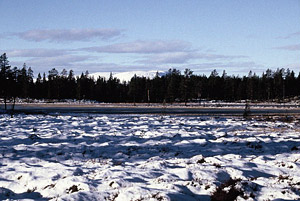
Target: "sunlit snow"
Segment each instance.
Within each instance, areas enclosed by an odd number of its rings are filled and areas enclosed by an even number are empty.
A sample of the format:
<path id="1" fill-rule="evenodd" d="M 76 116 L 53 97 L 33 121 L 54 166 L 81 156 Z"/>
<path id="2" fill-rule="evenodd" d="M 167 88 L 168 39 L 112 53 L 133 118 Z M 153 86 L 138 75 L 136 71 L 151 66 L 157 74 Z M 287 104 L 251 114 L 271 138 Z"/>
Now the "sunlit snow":
<path id="1" fill-rule="evenodd" d="M 126 81 L 127 82 L 131 80 L 131 78 L 135 76 L 135 75 L 139 77 L 145 77 L 151 79 L 153 79 L 156 75 L 161 76 L 166 74 L 166 72 L 162 71 L 130 71 L 128 72 L 118 72 L 112 73 L 112 76 L 118 79 L 122 82 Z M 99 72 L 95 73 L 91 73 L 90 76 L 95 78 L 96 80 L 99 76 L 107 79 L 105 80 L 108 80 L 110 76 L 111 73 L 109 72 Z"/>
<path id="2" fill-rule="evenodd" d="M 230 179 L 240 179 L 239 185 L 245 195 L 238 200 L 266 200 L 283 199 L 288 200 L 299 199 L 300 179 L 299 125 L 298 121 L 288 122 L 261 119 L 251 120 L 244 120 L 240 118 L 223 118 L 191 116 L 129 115 L 70 114 L 64 115 L 16 115 L 13 119 L 8 115 L 0 115 L 0 200 L 32 199 L 37 200 L 130 200 L 210 200 L 210 196 L 220 184 Z"/>

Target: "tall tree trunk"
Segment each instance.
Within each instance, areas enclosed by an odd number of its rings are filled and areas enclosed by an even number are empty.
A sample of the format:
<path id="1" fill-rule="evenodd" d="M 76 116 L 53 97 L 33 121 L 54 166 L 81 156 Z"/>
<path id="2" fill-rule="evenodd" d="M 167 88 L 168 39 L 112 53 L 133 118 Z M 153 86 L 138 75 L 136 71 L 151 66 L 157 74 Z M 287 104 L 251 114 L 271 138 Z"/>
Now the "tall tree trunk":
<path id="1" fill-rule="evenodd" d="M 147 89 L 147 94 L 148 106 L 150 106 L 150 91 L 151 90 Z"/>
<path id="2" fill-rule="evenodd" d="M 11 118 L 13 118 L 15 106 L 15 103 L 16 97 L 13 97 L 13 103 L 11 111 Z"/>
<path id="3" fill-rule="evenodd" d="M 12 112 L 14 112 L 15 107 L 16 97 L 13 97 L 13 103 L 12 108 Z"/>
<path id="4" fill-rule="evenodd" d="M 4 98 L 5 110 L 7 110 L 7 102 L 6 95 Z"/>

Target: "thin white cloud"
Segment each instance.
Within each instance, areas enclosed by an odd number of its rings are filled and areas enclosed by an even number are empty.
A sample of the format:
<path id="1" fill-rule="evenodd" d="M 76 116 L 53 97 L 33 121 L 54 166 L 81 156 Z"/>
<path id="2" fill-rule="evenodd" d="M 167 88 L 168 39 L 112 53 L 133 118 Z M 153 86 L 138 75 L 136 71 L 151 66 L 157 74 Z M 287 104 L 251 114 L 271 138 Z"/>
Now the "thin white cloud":
<path id="1" fill-rule="evenodd" d="M 186 65 L 185 65 L 180 68 L 188 68 L 192 70 L 197 74 L 203 74 L 209 75 L 215 68 L 219 74 L 220 76 L 222 73 L 224 69 L 228 74 L 229 75 L 236 74 L 243 75 L 247 75 L 251 69 L 254 73 L 261 73 L 266 70 L 264 66 L 256 63 L 252 61 L 231 61 L 229 62 L 212 62 L 198 63 Z"/>
<path id="2" fill-rule="evenodd" d="M 135 62 L 140 63 L 145 63 L 145 64 L 149 63 L 154 64 L 176 64 L 185 63 L 187 62 L 195 56 L 193 53 L 183 52 L 170 52 L 168 53 L 156 54 L 148 56 L 145 59 L 141 60 Z"/>
<path id="3" fill-rule="evenodd" d="M 244 58 L 248 58 L 247 56 L 241 55 L 230 55 L 214 54 L 205 54 L 199 53 L 195 55 L 195 58 L 200 59 L 212 60 L 225 59 L 229 60 L 234 59 Z"/>
<path id="4" fill-rule="evenodd" d="M 210 54 L 194 52 L 167 52 L 169 53 L 153 54 L 151 55 L 146 57 L 145 59 L 137 61 L 139 63 L 143 63 L 148 64 L 146 63 L 159 64 L 181 64 L 189 62 L 191 60 L 199 59 L 211 61 L 212 60 L 218 60 L 222 59 L 225 60 L 229 60 L 239 58 L 246 58 L 246 56 L 238 55 L 230 55 Z"/>
<path id="5" fill-rule="evenodd" d="M 211 68 L 220 68 L 224 69 L 227 68 L 247 68 L 245 69 L 255 68 L 261 66 L 252 61 L 246 61 L 244 62 L 213 62 L 197 64 L 193 65 L 192 63 L 192 66 L 195 66 L 196 68 L 200 68 L 204 69 L 207 68 L 214 70 Z"/>
<path id="6" fill-rule="evenodd" d="M 95 47 L 83 48 L 82 50 L 95 52 L 104 53 L 132 53 L 141 54 L 160 53 L 169 52 L 186 51 L 190 51 L 190 44 L 186 42 L 182 41 L 174 40 L 176 41 L 165 41 L 158 40 L 154 41 L 137 41 L 125 43 L 120 43 L 104 46 Z"/>
<path id="7" fill-rule="evenodd" d="M 60 55 L 62 56 L 52 57 L 47 57 L 35 58 L 31 59 L 26 62 L 27 63 L 33 66 L 69 66 L 74 63 L 79 62 L 85 61 L 89 59 L 90 58 L 89 56 L 75 55 Z"/>
<path id="8" fill-rule="evenodd" d="M 300 67 L 300 63 L 294 63 L 290 64 L 285 65 L 287 66 L 282 66 L 282 68 L 288 68 L 292 70 L 298 70 Z"/>
<path id="9" fill-rule="evenodd" d="M 77 64 L 80 62 L 86 62 L 91 58 L 90 56 L 74 55 L 59 55 L 55 57 L 38 57 L 32 58 L 22 61 L 12 61 L 9 63 L 13 66 L 18 66 L 18 67 L 22 66 L 24 62 L 25 64 L 26 62 L 27 66 L 31 66 L 33 70 L 36 74 L 40 72 L 40 73 L 47 72 L 51 69 L 54 68 L 60 69 L 64 68 L 68 68 L 73 69 L 76 65 L 79 69 L 80 67 L 81 66 Z M 83 72 L 89 68 L 85 69 L 82 69 Z"/>
<path id="10" fill-rule="evenodd" d="M 225 55 L 205 53 L 199 53 L 197 49 L 192 49 L 190 43 L 183 41 L 177 40 L 167 41 L 157 40 L 155 41 L 137 41 L 125 43 L 118 43 L 110 45 L 94 47 L 82 48 L 79 50 L 94 52 L 103 53 L 120 54 L 124 53 L 137 54 L 135 55 L 142 54 L 144 58 L 135 61 L 135 63 L 150 64 L 182 64 L 187 62 L 193 59 L 204 59 L 209 60 L 226 59 L 245 58 L 245 56 L 239 55 Z"/>
<path id="11" fill-rule="evenodd" d="M 93 62 L 89 63 L 85 62 L 80 62 L 73 65 L 74 69 L 73 70 L 80 73 L 86 70 L 87 70 L 91 73 L 98 72 L 123 72 L 137 70 L 143 70 L 148 69 L 152 70 L 153 66 L 135 65 L 121 64 L 113 63 L 109 63 Z"/>
<path id="12" fill-rule="evenodd" d="M 231 65 L 237 63 L 230 63 L 225 66 L 223 62 L 229 62 L 229 61 L 247 57 L 240 55 L 226 55 L 210 53 L 202 53 L 196 50 L 191 49 L 190 44 L 183 41 L 135 41 L 137 42 L 129 43 L 115 44 L 110 46 L 110 48 L 105 48 L 98 53 L 102 51 L 109 52 L 113 54 L 124 53 L 131 53 L 134 55 L 130 55 L 131 59 L 126 58 L 123 62 L 113 63 L 97 62 L 99 57 L 87 55 L 82 55 L 82 49 L 45 49 L 41 48 L 37 49 L 28 49 L 12 50 L 6 51 L 9 57 L 19 57 L 17 61 L 12 64 L 20 66 L 25 62 L 29 66 L 33 67 L 36 72 L 47 72 L 52 68 L 65 68 L 72 69 L 76 72 L 83 72 L 88 69 L 91 72 L 110 72 L 108 71 L 117 72 L 139 70 L 161 70 L 162 68 L 177 67 L 183 70 L 182 66 L 189 65 L 191 61 L 195 62 L 206 61 L 219 61 L 212 63 L 208 63 L 208 67 L 214 68 L 219 67 L 226 67 L 229 65 L 236 66 L 236 68 L 241 67 L 240 65 Z M 19 62 L 22 58 L 23 62 Z M 117 47 L 121 48 L 118 51 Z M 135 59 L 140 58 L 140 61 Z"/>
<path id="13" fill-rule="evenodd" d="M 22 39 L 30 41 L 41 42 L 39 41 L 59 42 L 82 41 L 86 41 L 90 40 L 94 38 L 98 38 L 104 40 L 110 39 L 121 35 L 122 34 L 122 30 L 118 29 L 38 29 L 34 30 L 31 30 L 23 32 L 16 33 L 12 34 L 15 35 Z"/>
<path id="14" fill-rule="evenodd" d="M 291 45 L 276 47 L 274 49 L 286 50 L 289 51 L 299 51 L 300 49 L 300 44 L 294 44 L 296 45 Z"/>
<path id="15" fill-rule="evenodd" d="M 145 65 L 147 64 L 135 65 L 126 65 L 111 63 L 75 63 L 82 68 L 74 68 L 73 71 L 81 73 L 85 69 L 89 69 L 89 73 L 100 72 L 119 72 L 138 71 L 142 70 L 144 71 L 153 70 L 157 71 L 159 70 L 166 71 L 171 68 L 175 68 L 179 70 L 183 70 L 188 68 L 195 72 L 194 74 L 205 74 L 209 75 L 212 70 L 216 69 L 220 75 L 225 69 L 229 76 L 233 73 L 236 74 L 247 75 L 251 69 L 253 72 L 260 73 L 266 70 L 264 66 L 256 63 L 252 61 L 247 61 L 243 62 L 210 62 L 191 64 L 185 65 L 179 64 L 167 65 L 151 64 Z"/>
<path id="16" fill-rule="evenodd" d="M 67 50 L 55 49 L 43 49 L 40 48 L 36 49 L 25 49 L 7 50 L 2 52 L 6 52 L 9 57 L 55 57 L 59 56 L 64 55 L 68 52 Z"/>
<path id="17" fill-rule="evenodd" d="M 93 57 L 88 56 L 72 55 L 61 55 L 63 56 L 51 57 L 39 57 L 26 60 L 25 62 L 27 66 L 31 66 L 35 73 L 35 74 L 44 72 L 47 73 L 50 69 L 55 68 L 60 71 L 64 68 L 73 70 L 75 74 L 79 75 L 87 70 L 91 73 L 96 72 L 122 72 L 136 70 L 146 69 L 150 70 L 155 67 L 151 66 L 123 64 L 115 63 L 95 62 Z M 15 66 L 22 66 L 24 62 L 13 62 L 12 65 Z"/>
<path id="18" fill-rule="evenodd" d="M 278 38 L 283 39 L 288 39 L 298 36 L 300 36 L 300 30 L 299 32 L 295 32 L 287 35 L 285 36 L 278 37 Z"/>
<path id="19" fill-rule="evenodd" d="M 27 60 L 23 62 L 15 62 L 11 64 L 14 66 L 21 66 L 25 62 L 27 66 L 31 66 L 36 74 L 45 72 L 47 73 L 50 69 L 55 68 L 60 71 L 64 68 L 68 69 L 72 69 L 78 75 L 83 72 L 87 70 L 91 73 L 98 72 L 124 72 L 128 71 L 149 70 L 167 70 L 170 68 L 175 68 L 179 70 L 183 70 L 186 68 L 193 70 L 197 74 L 209 74 L 213 69 L 217 69 L 220 75 L 224 69 L 230 75 L 233 73 L 239 74 L 243 74 L 247 75 L 250 69 L 257 73 L 265 71 L 265 67 L 250 61 L 242 62 L 208 62 L 189 64 L 183 64 L 179 62 L 170 64 L 154 63 L 129 64 L 109 63 L 93 62 L 92 58 L 88 56 L 70 55 L 61 55 L 63 56 L 51 57 L 38 57 Z"/>

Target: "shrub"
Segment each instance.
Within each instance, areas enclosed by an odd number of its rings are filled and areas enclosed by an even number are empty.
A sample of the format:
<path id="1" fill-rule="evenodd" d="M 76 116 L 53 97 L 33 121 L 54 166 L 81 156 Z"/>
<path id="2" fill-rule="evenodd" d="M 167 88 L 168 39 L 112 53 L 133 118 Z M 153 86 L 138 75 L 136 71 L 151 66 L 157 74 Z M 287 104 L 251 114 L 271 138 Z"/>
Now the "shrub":
<path id="1" fill-rule="evenodd" d="M 239 195 L 243 195 L 243 191 L 242 190 L 235 187 L 235 185 L 241 180 L 235 180 L 230 178 L 230 179 L 219 186 L 211 196 L 211 201 L 232 201 L 236 199 Z"/>

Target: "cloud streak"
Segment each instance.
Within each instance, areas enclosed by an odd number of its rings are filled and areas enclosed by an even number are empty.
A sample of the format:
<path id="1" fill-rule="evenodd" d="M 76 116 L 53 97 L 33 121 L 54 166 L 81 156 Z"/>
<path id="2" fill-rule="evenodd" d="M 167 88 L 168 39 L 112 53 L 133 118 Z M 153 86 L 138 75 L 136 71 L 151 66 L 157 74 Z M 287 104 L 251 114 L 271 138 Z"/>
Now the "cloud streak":
<path id="1" fill-rule="evenodd" d="M 234 62 L 230 61 L 232 62 L 212 62 L 204 63 L 192 64 L 185 66 L 185 68 L 189 68 L 195 71 L 195 72 L 208 74 L 214 69 L 216 69 L 220 74 L 224 69 L 228 73 L 240 74 L 241 73 L 245 75 L 251 70 L 253 70 L 257 73 L 262 72 L 265 70 L 265 66 L 256 63 L 252 61 L 248 61 Z"/>
<path id="2" fill-rule="evenodd" d="M 295 32 L 288 35 L 282 37 L 278 37 L 278 38 L 283 39 L 288 39 L 298 36 L 300 36 L 300 30 L 299 32 Z"/>
<path id="3" fill-rule="evenodd" d="M 116 54 L 128 54 L 143 55 L 144 58 L 135 61 L 135 63 L 152 64 L 180 64 L 185 63 L 193 59 L 202 59 L 211 60 L 226 59 L 245 58 L 245 56 L 238 55 L 234 56 L 226 55 L 215 54 L 201 53 L 197 50 L 191 48 L 191 44 L 187 42 L 178 40 L 166 41 L 158 40 L 153 41 L 137 41 L 125 43 L 118 43 L 110 45 L 103 46 L 82 48 L 78 50 L 84 51 L 101 53 Z"/>
<path id="4" fill-rule="evenodd" d="M 69 68 L 74 69 L 74 67 L 78 67 L 78 68 L 82 67 L 78 64 L 81 62 L 87 62 L 87 61 L 92 58 L 90 56 L 78 55 L 58 55 L 54 57 L 37 57 L 31 58 L 21 62 L 22 61 L 14 61 L 9 63 L 13 66 L 22 66 L 23 63 L 25 63 L 33 68 L 34 72 L 41 72 L 39 73 L 48 72 L 50 69 L 55 68 L 60 69 L 65 68 Z M 82 71 L 88 69 L 83 69 L 81 68 Z"/>
<path id="5" fill-rule="evenodd" d="M 149 56 L 148 56 L 143 60 L 135 61 L 139 63 L 164 64 L 181 64 L 189 62 L 191 60 L 196 60 L 198 59 L 211 61 L 214 60 L 219 60 L 221 59 L 228 60 L 240 58 L 247 58 L 246 56 L 238 55 L 227 55 L 213 54 L 209 54 L 194 52 L 168 52 L 170 53 L 153 54 Z"/>
<path id="6" fill-rule="evenodd" d="M 204 51 L 202 52 L 197 49 L 193 49 L 190 43 L 184 41 L 178 40 L 165 41 L 161 40 L 155 40 L 153 41 L 137 41 L 125 43 L 119 43 L 103 46 L 74 49 L 48 49 L 44 48 L 32 49 L 19 49 L 6 51 L 9 57 L 14 57 L 27 58 L 24 62 L 35 68 L 40 72 L 47 71 L 52 68 L 71 68 L 75 71 L 83 71 L 87 69 L 94 72 L 101 71 L 122 71 L 136 69 L 136 70 L 145 69 L 153 70 L 154 69 L 177 66 L 178 68 L 195 63 L 207 63 L 211 62 L 209 65 L 222 67 L 223 62 L 229 62 L 249 57 L 241 55 L 232 55 L 218 54 Z M 113 56 L 118 56 L 119 63 L 109 63 L 113 60 Z M 112 55 L 103 56 L 104 53 Z M 100 57 L 103 57 L 100 62 L 98 62 Z M 122 60 L 124 55 L 126 58 Z"/>
<path id="7" fill-rule="evenodd" d="M 61 56 L 51 57 L 47 57 L 35 58 L 31 59 L 26 62 L 27 63 L 33 66 L 46 66 L 50 67 L 65 66 L 70 66 L 75 63 L 78 62 L 80 62 L 88 60 L 90 58 L 89 56 L 77 55 L 59 55 Z"/>
<path id="8" fill-rule="evenodd" d="M 300 49 L 300 44 L 294 44 L 296 45 L 291 45 L 276 47 L 274 49 L 286 50 L 289 51 L 299 51 Z"/>
<path id="9" fill-rule="evenodd" d="M 174 40 L 176 41 L 164 41 L 159 40 L 155 41 L 137 41 L 125 43 L 120 43 L 104 46 L 95 47 L 83 48 L 82 50 L 95 52 L 102 53 L 128 53 L 145 54 L 170 52 L 185 51 L 191 51 L 190 48 L 190 44 L 186 42 L 182 41 Z"/>
<path id="10" fill-rule="evenodd" d="M 4 51 L 2 52 L 6 52 L 9 57 L 55 57 L 67 54 L 68 52 L 68 50 L 56 49 L 43 49 L 39 48 L 37 49 L 24 49 L 10 50 Z"/>
<path id="11" fill-rule="evenodd" d="M 97 72 L 123 72 L 137 70 L 142 70 L 140 69 L 146 70 L 150 70 L 155 66 L 133 65 L 128 64 L 110 63 L 93 62 L 89 63 L 83 62 L 79 62 L 74 64 L 72 69 L 76 72 L 78 72 L 80 73 L 85 70 L 88 69 L 90 73 Z"/>
<path id="12" fill-rule="evenodd" d="M 22 39 L 29 41 L 42 42 L 40 41 L 59 42 L 84 41 L 88 41 L 95 38 L 98 38 L 102 40 L 105 40 L 117 37 L 121 35 L 122 34 L 122 30 L 118 29 L 43 29 L 38 29 L 34 30 L 31 30 L 23 32 L 12 34 Z"/>
<path id="13" fill-rule="evenodd" d="M 181 52 L 173 52 L 169 53 L 165 53 L 153 55 L 146 57 L 145 59 L 136 61 L 138 63 L 142 63 L 149 64 L 147 63 L 156 64 L 179 64 L 188 62 L 190 59 L 194 58 L 194 54 L 193 53 Z"/>

